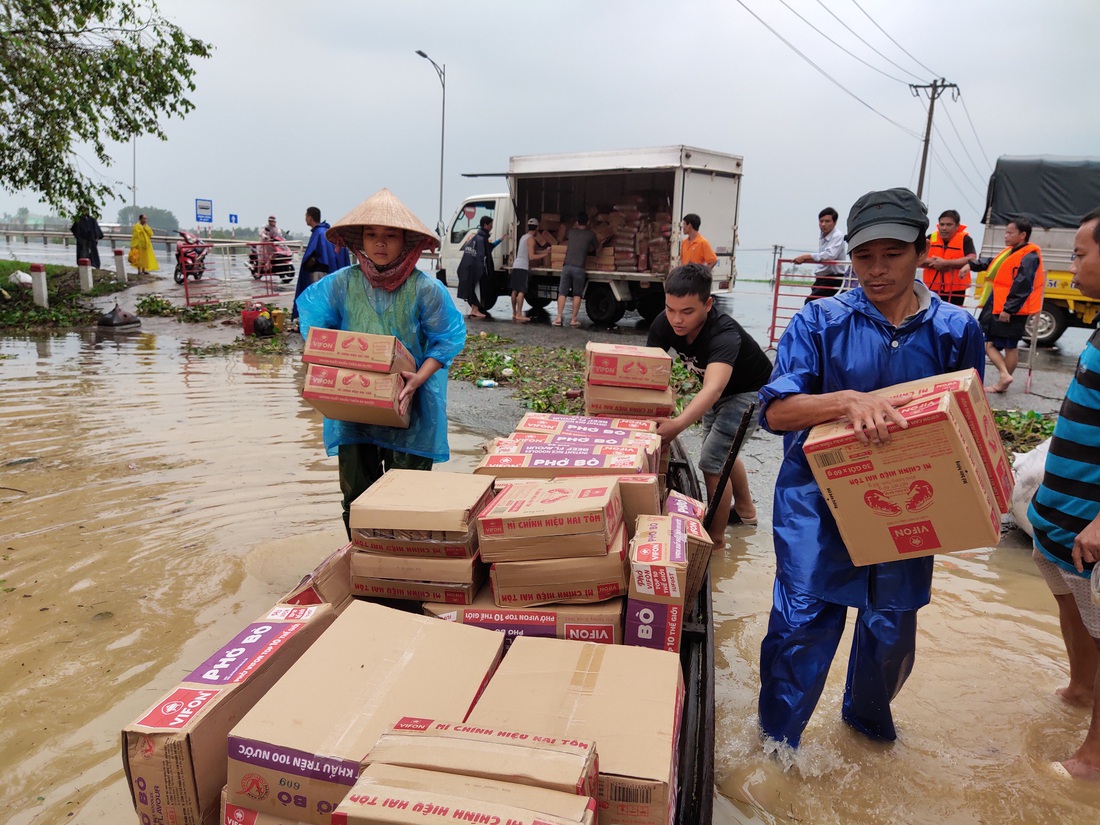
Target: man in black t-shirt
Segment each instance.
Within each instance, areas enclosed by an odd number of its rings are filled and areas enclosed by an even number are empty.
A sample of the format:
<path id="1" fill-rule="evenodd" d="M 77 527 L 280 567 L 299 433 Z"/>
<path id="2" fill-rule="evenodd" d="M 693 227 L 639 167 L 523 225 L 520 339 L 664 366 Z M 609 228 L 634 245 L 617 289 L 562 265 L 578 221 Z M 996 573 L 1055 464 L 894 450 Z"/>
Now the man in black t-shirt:
<path id="1" fill-rule="evenodd" d="M 692 424 L 703 420 L 703 439 L 699 467 L 703 474 L 709 499 L 713 499 L 721 470 L 744 412 L 757 398 L 758 390 L 770 380 L 772 364 L 755 340 L 749 336 L 737 321 L 717 310 L 710 294 L 711 274 L 700 264 L 688 264 L 672 270 L 664 284 L 666 309 L 652 322 L 646 345 L 676 351 L 687 367 L 701 379 L 702 388 L 677 417 L 658 420 L 658 432 L 664 441 L 670 441 Z M 709 531 L 717 550 L 725 546 L 725 531 L 732 509 L 742 524 L 756 525 L 757 518 L 743 462 L 737 458 Z M 747 432 L 750 436 L 757 423 L 755 415 Z"/>

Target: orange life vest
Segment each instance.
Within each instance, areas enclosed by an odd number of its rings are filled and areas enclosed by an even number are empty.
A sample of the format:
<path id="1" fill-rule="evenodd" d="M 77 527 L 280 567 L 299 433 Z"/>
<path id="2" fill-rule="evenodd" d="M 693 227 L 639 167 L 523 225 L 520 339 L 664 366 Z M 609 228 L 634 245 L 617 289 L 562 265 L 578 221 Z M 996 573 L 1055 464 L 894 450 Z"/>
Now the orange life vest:
<path id="1" fill-rule="evenodd" d="M 987 272 L 987 278 L 992 281 L 993 314 L 1000 314 L 1008 297 L 1014 280 L 1024 257 L 1032 252 L 1039 256 L 1039 263 L 1035 274 L 1031 292 L 1021 308 L 1014 314 L 1019 315 L 1032 315 L 1038 313 L 1042 305 L 1042 285 L 1044 281 L 1044 269 L 1042 263 L 1040 247 L 1032 243 L 1027 243 L 1018 249 L 1006 248 L 992 262 Z"/>
<path id="2" fill-rule="evenodd" d="M 923 281 L 929 289 L 942 296 L 965 291 L 971 282 L 970 273 L 958 269 L 942 271 L 926 267 L 923 271 Z M 926 255 L 946 259 L 958 259 L 964 257 L 964 241 L 968 236 L 965 225 L 960 225 L 951 240 L 945 243 L 941 241 L 938 229 L 931 234 Z"/>

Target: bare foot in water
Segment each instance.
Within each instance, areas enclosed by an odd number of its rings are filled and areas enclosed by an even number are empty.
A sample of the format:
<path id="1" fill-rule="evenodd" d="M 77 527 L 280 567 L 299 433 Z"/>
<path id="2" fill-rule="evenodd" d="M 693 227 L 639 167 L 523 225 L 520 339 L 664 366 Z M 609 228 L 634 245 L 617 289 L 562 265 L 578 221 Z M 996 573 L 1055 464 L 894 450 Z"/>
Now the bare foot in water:
<path id="1" fill-rule="evenodd" d="M 1076 707 L 1091 708 L 1093 705 L 1093 691 L 1089 688 L 1070 685 L 1054 691 L 1066 704 Z"/>
<path id="2" fill-rule="evenodd" d="M 1100 781 L 1100 765 L 1089 763 L 1075 755 L 1061 763 L 1068 773 L 1074 778 L 1095 781 Z"/>
<path id="3" fill-rule="evenodd" d="M 1004 393 L 1010 387 L 1014 380 L 1013 376 L 1009 375 L 1001 376 L 997 384 L 989 388 L 989 392 L 998 393 Z"/>

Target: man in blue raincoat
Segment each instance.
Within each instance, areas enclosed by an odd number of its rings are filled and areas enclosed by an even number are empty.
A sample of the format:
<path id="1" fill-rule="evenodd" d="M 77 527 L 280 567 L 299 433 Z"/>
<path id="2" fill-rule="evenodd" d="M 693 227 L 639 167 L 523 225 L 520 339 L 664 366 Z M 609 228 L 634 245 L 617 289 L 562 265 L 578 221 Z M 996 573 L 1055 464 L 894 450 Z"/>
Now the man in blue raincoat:
<path id="1" fill-rule="evenodd" d="M 308 243 L 302 254 L 300 269 L 297 281 L 292 312 L 292 320 L 297 318 L 299 314 L 297 303 L 298 298 L 305 289 L 318 278 L 350 265 L 350 257 L 346 248 L 341 248 L 338 252 L 325 235 L 329 228 L 328 222 L 322 221 L 320 209 L 314 206 L 306 208 L 305 221 L 312 231 Z"/>
<path id="2" fill-rule="evenodd" d="M 792 320 L 780 342 L 771 381 L 761 389 L 761 424 L 784 438 L 784 456 L 775 487 L 773 522 L 777 567 L 769 625 L 761 650 L 760 722 L 766 737 L 796 748 L 820 696 L 845 625 L 847 608 L 858 609 L 842 709 L 843 721 L 871 738 L 893 742 L 897 735 L 889 706 L 911 671 L 915 655 L 916 611 L 930 601 L 933 558 L 927 557 L 859 567 L 852 564 L 829 507 L 816 484 L 802 447 L 811 426 L 841 417 L 850 419 L 861 442 L 877 446 L 889 441 L 888 425 L 907 426 L 894 406 L 906 403 L 908 396 L 889 400 L 868 393 L 898 383 L 969 368 L 984 372 L 984 338 L 973 316 L 933 295 L 917 277 L 917 265 L 924 255 L 928 222 L 926 206 L 908 189 L 897 188 L 865 194 L 850 208 L 846 238 L 859 289 L 810 303 Z"/>

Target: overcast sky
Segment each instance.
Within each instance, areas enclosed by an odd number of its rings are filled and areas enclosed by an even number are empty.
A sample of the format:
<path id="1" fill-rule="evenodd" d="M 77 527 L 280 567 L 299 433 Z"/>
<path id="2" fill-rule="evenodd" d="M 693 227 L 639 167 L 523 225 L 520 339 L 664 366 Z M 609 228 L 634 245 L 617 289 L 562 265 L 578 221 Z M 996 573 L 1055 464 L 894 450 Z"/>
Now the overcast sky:
<path id="1" fill-rule="evenodd" d="M 845 217 L 851 202 L 868 189 L 915 185 L 928 98 L 916 99 L 907 85 L 941 77 L 960 86 L 961 102 L 945 93 L 938 102 L 924 198 L 933 214 L 956 207 L 973 229 L 979 222 L 988 176 L 997 155 L 1100 155 L 1100 110 L 1095 89 L 1100 73 L 1100 1 L 1072 0 L 980 2 L 976 0 L 561 0 L 551 3 L 493 0 L 470 4 L 427 0 L 302 2 L 298 0 L 159 0 L 163 14 L 216 47 L 212 59 L 199 62 L 191 115 L 165 122 L 169 141 L 137 140 L 137 203 L 171 209 L 184 225 L 194 224 L 194 198 L 213 199 L 215 225 L 227 225 L 231 211 L 247 226 L 257 226 L 273 212 L 284 229 L 302 231 L 304 208 L 316 204 L 330 221 L 386 185 L 433 227 L 439 199 L 440 83 L 430 64 L 414 53 L 420 48 L 448 71 L 444 208 L 446 222 L 463 197 L 503 189 L 503 181 L 465 179 L 461 173 L 505 170 L 510 155 L 686 144 L 744 156 L 745 175 L 740 218 L 739 268 L 754 275 L 766 267 L 772 243 L 794 250 L 816 248 L 816 214 L 831 204 Z M 130 145 L 115 148 L 116 166 L 102 172 L 128 194 L 133 175 Z M 0 211 L 36 206 L 34 195 L 0 193 Z M 817 65 L 817 70 L 750 14 L 748 8 Z M 875 69 L 842 52 L 824 34 L 849 50 Z M 115 220 L 119 203 L 105 208 L 105 220 Z"/>

